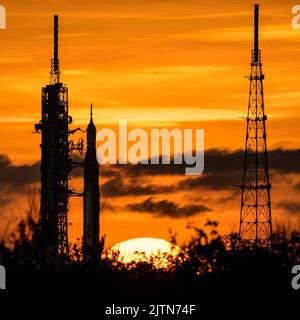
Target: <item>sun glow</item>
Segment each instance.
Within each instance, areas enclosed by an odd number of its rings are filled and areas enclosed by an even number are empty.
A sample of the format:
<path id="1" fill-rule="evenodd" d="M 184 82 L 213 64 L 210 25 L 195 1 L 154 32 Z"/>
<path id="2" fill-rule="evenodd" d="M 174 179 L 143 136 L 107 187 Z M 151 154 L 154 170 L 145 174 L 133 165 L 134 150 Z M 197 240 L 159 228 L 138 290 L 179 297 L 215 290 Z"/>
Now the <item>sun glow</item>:
<path id="1" fill-rule="evenodd" d="M 126 264 L 134 262 L 146 262 L 153 263 L 154 267 L 164 268 L 168 268 L 170 265 L 170 258 L 176 258 L 181 253 L 181 249 L 177 246 L 172 244 L 165 240 L 153 238 L 134 238 L 117 244 L 111 248 L 111 254 L 118 254 L 118 261 Z"/>

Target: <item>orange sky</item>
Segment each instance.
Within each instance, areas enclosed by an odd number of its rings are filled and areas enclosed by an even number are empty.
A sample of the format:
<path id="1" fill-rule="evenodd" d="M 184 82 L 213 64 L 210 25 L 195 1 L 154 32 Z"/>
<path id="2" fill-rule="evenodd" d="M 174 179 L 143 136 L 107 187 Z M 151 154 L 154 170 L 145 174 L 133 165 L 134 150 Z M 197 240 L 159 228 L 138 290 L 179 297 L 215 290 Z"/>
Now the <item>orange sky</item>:
<path id="1" fill-rule="evenodd" d="M 33 124 L 40 119 L 40 88 L 49 81 L 49 69 L 52 52 L 52 27 L 54 13 L 60 15 L 60 52 L 62 79 L 70 89 L 70 111 L 75 123 L 85 126 L 89 116 L 88 105 L 93 101 L 95 108 L 95 122 L 98 127 L 116 125 L 119 119 L 127 119 L 132 126 L 147 127 L 175 126 L 204 128 L 206 148 L 222 147 L 233 150 L 244 146 L 245 124 L 241 118 L 246 115 L 249 83 L 243 76 L 249 74 L 250 51 L 252 47 L 253 1 L 204 1 L 154 0 L 150 1 L 128 0 L 114 0 L 58 1 L 9 1 L 1 0 L 7 11 L 7 30 L 0 30 L 0 150 L 16 164 L 33 163 L 39 159 L 40 136 L 32 134 Z M 300 32 L 291 28 L 291 9 L 295 1 L 261 1 L 261 45 L 264 71 L 266 75 L 265 88 L 266 112 L 269 116 L 268 127 L 268 144 L 270 148 L 281 147 L 298 148 L 300 144 L 299 120 L 300 116 L 300 62 Z M 106 233 L 110 244 L 137 236 L 152 236 L 168 238 L 168 226 L 178 231 L 183 240 L 188 232 L 184 228 L 188 221 L 184 219 L 154 218 L 150 215 L 126 212 L 114 213 L 105 212 L 101 218 L 101 230 Z M 214 203 L 214 193 L 209 193 L 207 201 L 214 204 L 214 213 L 191 219 L 200 224 L 208 217 L 220 219 L 226 233 L 238 226 L 239 198 L 225 205 Z M 71 239 L 81 236 L 80 216 L 81 202 L 77 199 L 71 202 Z M 162 198 L 178 199 L 184 204 L 186 195 L 161 195 Z M 280 187 L 273 195 L 277 202 L 283 196 Z M 80 188 L 79 182 L 72 181 L 76 188 Z M 290 193 L 290 197 L 297 198 L 299 194 Z M 277 210 L 278 218 L 284 213 Z M 115 203 L 124 199 L 113 199 Z M 135 200 L 128 198 L 124 202 Z M 143 199 L 135 199 L 137 203 Z"/>

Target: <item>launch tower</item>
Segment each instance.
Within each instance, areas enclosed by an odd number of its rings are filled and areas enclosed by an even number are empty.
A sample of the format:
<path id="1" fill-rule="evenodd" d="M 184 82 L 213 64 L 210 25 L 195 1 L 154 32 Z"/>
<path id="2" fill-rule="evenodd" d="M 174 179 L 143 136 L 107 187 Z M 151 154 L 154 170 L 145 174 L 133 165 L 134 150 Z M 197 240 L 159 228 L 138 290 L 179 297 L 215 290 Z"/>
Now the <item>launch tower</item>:
<path id="1" fill-rule="evenodd" d="M 54 16 L 54 56 L 51 61 L 50 84 L 42 89 L 42 110 L 41 121 L 35 125 L 35 130 L 41 134 L 41 192 L 40 215 L 40 221 L 41 231 L 46 250 L 52 256 L 69 255 L 68 234 L 68 215 L 69 197 L 68 178 L 71 167 L 71 162 L 68 137 L 69 135 L 69 126 L 72 122 L 72 118 L 69 116 L 68 95 L 68 88 L 60 81 L 60 71 L 58 53 L 58 16 Z"/>

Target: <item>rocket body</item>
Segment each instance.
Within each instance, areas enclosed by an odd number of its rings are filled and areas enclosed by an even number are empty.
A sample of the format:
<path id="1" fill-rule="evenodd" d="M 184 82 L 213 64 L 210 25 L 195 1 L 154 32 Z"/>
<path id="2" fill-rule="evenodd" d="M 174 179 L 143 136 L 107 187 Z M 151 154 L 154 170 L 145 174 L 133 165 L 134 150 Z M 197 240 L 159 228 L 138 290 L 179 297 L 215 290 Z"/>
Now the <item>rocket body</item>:
<path id="1" fill-rule="evenodd" d="M 91 117 L 91 119 L 87 129 L 87 149 L 84 162 L 84 202 L 83 200 L 84 208 L 84 230 L 83 234 L 84 238 L 84 257 L 86 261 L 95 260 L 99 259 L 99 229 L 100 202 L 99 179 L 99 165 L 96 156 L 96 128 Z"/>

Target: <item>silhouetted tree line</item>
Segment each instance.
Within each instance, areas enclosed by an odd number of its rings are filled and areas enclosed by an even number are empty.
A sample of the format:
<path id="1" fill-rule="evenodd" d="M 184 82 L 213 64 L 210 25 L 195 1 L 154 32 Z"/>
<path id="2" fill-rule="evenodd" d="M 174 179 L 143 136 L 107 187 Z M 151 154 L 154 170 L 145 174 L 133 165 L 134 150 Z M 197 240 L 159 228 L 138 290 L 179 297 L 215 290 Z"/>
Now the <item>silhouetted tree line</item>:
<path id="1" fill-rule="evenodd" d="M 7 268 L 7 289 L 34 288 L 39 290 L 63 288 L 80 290 L 79 292 L 94 292 L 98 290 L 105 294 L 101 298 L 101 302 L 133 301 L 137 303 L 141 301 L 164 301 L 193 303 L 197 302 L 206 304 L 211 302 L 228 300 L 230 304 L 252 292 L 262 295 L 262 299 L 257 298 L 257 303 L 262 303 L 266 296 L 271 296 L 276 299 L 293 298 L 299 293 L 291 288 L 291 269 L 295 264 L 299 264 L 300 250 L 300 233 L 296 231 L 290 232 L 283 230 L 274 234 L 272 248 L 264 248 L 239 241 L 237 233 L 222 237 L 217 231 L 218 225 L 215 221 L 208 221 L 204 229 L 194 228 L 195 234 L 189 242 L 182 246 L 182 253 L 176 258 L 169 256 L 170 268 L 161 268 L 150 262 L 134 262 L 127 264 L 120 262 L 117 254 L 109 254 L 104 251 L 104 238 L 99 246 L 102 258 L 97 264 L 88 264 L 83 261 L 81 244 L 77 242 L 71 246 L 71 253 L 69 258 L 65 257 L 55 261 L 47 255 L 41 246 L 41 237 L 38 225 L 30 213 L 25 220 L 20 222 L 17 229 L 12 236 L 6 239 L 2 239 L 0 245 L 0 263 Z M 171 236 L 171 242 L 176 243 L 176 236 Z"/>

